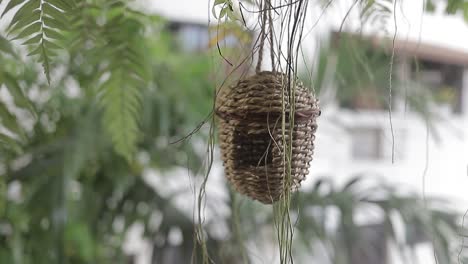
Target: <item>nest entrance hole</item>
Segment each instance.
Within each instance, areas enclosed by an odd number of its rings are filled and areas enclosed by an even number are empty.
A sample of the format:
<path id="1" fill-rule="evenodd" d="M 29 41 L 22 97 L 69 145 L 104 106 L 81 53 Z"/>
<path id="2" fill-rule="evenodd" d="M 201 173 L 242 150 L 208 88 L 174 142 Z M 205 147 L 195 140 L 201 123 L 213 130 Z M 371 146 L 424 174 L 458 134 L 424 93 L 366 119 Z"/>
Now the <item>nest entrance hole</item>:
<path id="1" fill-rule="evenodd" d="M 235 163 L 236 169 L 243 169 L 251 167 L 261 167 L 270 165 L 273 161 L 273 157 L 272 150 L 274 146 L 274 143 L 268 131 L 260 133 L 248 133 L 236 128 L 233 139 L 233 144 L 237 147 L 235 147 L 233 155 L 238 158 Z"/>

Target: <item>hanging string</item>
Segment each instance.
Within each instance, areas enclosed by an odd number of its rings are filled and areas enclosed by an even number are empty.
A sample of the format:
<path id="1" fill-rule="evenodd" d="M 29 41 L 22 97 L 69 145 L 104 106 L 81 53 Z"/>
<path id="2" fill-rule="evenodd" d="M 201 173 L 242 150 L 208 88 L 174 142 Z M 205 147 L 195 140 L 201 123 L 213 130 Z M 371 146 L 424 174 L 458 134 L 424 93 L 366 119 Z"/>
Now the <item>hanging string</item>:
<path id="1" fill-rule="evenodd" d="M 269 35 L 270 49 L 270 54 L 272 67 L 272 71 L 275 72 L 274 53 L 273 30 L 273 21 L 271 13 L 271 4 L 269 0 L 264 1 L 270 7 L 262 9 L 263 2 L 260 3 L 260 9 L 262 13 L 262 16 L 260 20 L 261 26 L 260 39 L 258 55 L 258 59 L 256 67 L 256 73 L 259 73 L 261 69 L 261 65 L 263 60 L 263 55 L 265 40 Z M 266 31 L 266 25 L 268 22 L 268 34 Z"/>
<path id="2" fill-rule="evenodd" d="M 263 58 L 263 52 L 264 44 L 266 36 L 265 27 L 267 14 L 266 10 L 262 11 L 262 16 L 260 20 L 261 25 L 260 40 L 259 46 L 258 59 L 256 67 L 256 73 L 259 73 L 261 69 L 261 66 Z M 260 10 L 262 10 L 263 4 L 263 0 L 260 4 Z"/>
<path id="3" fill-rule="evenodd" d="M 270 46 L 270 54 L 271 58 L 272 72 L 275 72 L 275 64 L 274 55 L 275 55 L 274 51 L 274 47 L 273 28 L 273 21 L 271 12 L 271 8 L 268 8 L 268 12 L 269 28 Z M 269 0 L 267 0 L 268 3 L 271 7 L 271 4 Z"/>

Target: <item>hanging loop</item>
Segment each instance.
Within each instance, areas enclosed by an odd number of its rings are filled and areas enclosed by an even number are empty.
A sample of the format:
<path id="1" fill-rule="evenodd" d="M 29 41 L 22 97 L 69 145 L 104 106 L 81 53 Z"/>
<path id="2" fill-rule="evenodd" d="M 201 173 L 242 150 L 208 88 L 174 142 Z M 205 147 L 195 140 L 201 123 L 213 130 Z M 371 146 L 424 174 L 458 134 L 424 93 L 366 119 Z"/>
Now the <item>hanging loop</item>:
<path id="1" fill-rule="evenodd" d="M 263 59 L 263 55 L 265 40 L 268 35 L 270 44 L 270 54 L 272 67 L 272 71 L 275 72 L 274 53 L 273 30 L 273 22 L 271 12 L 272 7 L 270 1 L 271 0 L 265 0 L 266 5 L 263 5 L 263 0 L 260 5 L 260 9 L 262 14 L 260 21 L 261 26 L 260 39 L 258 55 L 258 59 L 256 67 L 256 73 L 259 73 L 261 70 L 261 66 Z M 266 26 L 268 23 L 268 32 L 267 34 Z"/>

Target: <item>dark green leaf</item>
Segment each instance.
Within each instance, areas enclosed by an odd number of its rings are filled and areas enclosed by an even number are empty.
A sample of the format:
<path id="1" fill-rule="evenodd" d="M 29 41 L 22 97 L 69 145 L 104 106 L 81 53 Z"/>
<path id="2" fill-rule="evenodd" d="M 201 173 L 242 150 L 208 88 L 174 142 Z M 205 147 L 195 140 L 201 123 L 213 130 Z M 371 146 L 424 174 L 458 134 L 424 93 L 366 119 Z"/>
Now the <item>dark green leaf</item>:
<path id="1" fill-rule="evenodd" d="M 43 42 L 47 49 L 63 50 L 62 49 L 64 48 L 51 41 L 45 40 L 43 40 Z"/>
<path id="2" fill-rule="evenodd" d="M 5 8 L 5 9 L 2 14 L 1 17 L 2 17 L 12 9 L 17 6 L 23 3 L 26 0 L 10 0 Z"/>
<path id="3" fill-rule="evenodd" d="M 45 14 L 50 17 L 59 21 L 62 23 L 67 23 L 68 19 L 66 17 L 63 12 L 60 11 L 46 2 L 42 6 L 44 13 Z"/>
<path id="4" fill-rule="evenodd" d="M 33 13 L 23 19 L 17 20 L 19 21 L 15 24 L 10 24 L 8 30 L 10 33 L 19 30 L 32 23 L 39 20 L 41 11 L 39 10 L 34 10 Z"/>
<path id="5" fill-rule="evenodd" d="M 40 33 L 42 24 L 41 22 L 37 22 L 28 26 L 21 31 L 18 35 L 13 38 L 13 40 L 18 39 L 22 39 L 30 36 L 36 33 Z"/>
<path id="6" fill-rule="evenodd" d="M 123 77 L 123 70 L 116 70 L 111 76 L 109 80 L 104 83 L 101 88 L 102 94 L 102 98 L 101 103 L 104 108 L 104 120 L 105 126 L 115 145 L 115 151 L 130 161 L 134 153 L 138 136 L 138 117 L 141 94 L 141 90 L 136 87 L 128 86 L 128 77 Z"/>
<path id="7" fill-rule="evenodd" d="M 232 10 L 228 10 L 227 13 L 228 18 L 233 21 L 236 21 L 237 19 L 237 17 L 236 17 L 234 12 Z"/>
<path id="8" fill-rule="evenodd" d="M 27 45 L 36 44 L 40 42 L 42 38 L 43 38 L 42 33 L 40 33 L 23 42 L 22 45 Z"/>
<path id="9" fill-rule="evenodd" d="M 66 2 L 68 1 L 58 0 L 48 0 L 46 1 L 56 7 L 65 11 L 71 11 L 73 6 Z"/>
<path id="10" fill-rule="evenodd" d="M 63 35 L 56 31 L 48 28 L 45 28 L 43 29 L 46 36 L 52 39 L 54 39 L 58 40 L 63 39 Z"/>
<path id="11" fill-rule="evenodd" d="M 2 133 L 0 133 L 0 149 L 10 149 L 14 151 L 17 154 L 21 153 L 21 147 L 16 140 Z"/>
<path id="12" fill-rule="evenodd" d="M 36 9 L 40 7 L 40 1 L 28 1 L 27 3 L 22 6 L 21 7 L 16 13 L 13 17 L 11 22 L 9 23 L 12 25 L 18 22 L 23 19 L 27 19 L 34 11 Z"/>
<path id="13" fill-rule="evenodd" d="M 16 57 L 16 54 L 13 49 L 10 42 L 7 39 L 2 36 L 0 36 L 0 52 L 8 53 L 14 57 Z"/>
<path id="14" fill-rule="evenodd" d="M 0 125 L 4 127 L 17 136 L 21 138 L 25 137 L 23 129 L 19 126 L 16 117 L 8 110 L 4 104 L 0 103 Z"/>
<path id="15" fill-rule="evenodd" d="M 219 20 L 220 19 L 227 15 L 228 9 L 227 8 L 223 8 L 220 12 L 219 16 Z"/>
<path id="16" fill-rule="evenodd" d="M 36 48 L 29 53 L 28 52 L 27 56 L 31 56 L 38 55 L 41 53 L 41 48 L 39 44 Z"/>
<path id="17" fill-rule="evenodd" d="M 38 62 L 42 62 L 44 73 L 49 84 L 50 84 L 50 57 L 54 56 L 54 53 L 50 50 L 46 50 L 45 44 L 43 41 L 40 46 L 39 44 L 40 50 Z"/>
<path id="18" fill-rule="evenodd" d="M 29 99 L 26 97 L 18 83 L 16 79 L 11 75 L 7 73 L 6 72 L 3 76 L 3 81 L 8 89 L 16 105 L 22 108 L 27 109 L 28 109 L 31 114 L 35 114 L 34 108 L 31 103 Z"/>
<path id="19" fill-rule="evenodd" d="M 67 30 L 68 28 L 68 26 L 62 22 L 56 19 L 48 17 L 43 17 L 44 24 L 48 27 L 50 28 L 63 30 Z"/>

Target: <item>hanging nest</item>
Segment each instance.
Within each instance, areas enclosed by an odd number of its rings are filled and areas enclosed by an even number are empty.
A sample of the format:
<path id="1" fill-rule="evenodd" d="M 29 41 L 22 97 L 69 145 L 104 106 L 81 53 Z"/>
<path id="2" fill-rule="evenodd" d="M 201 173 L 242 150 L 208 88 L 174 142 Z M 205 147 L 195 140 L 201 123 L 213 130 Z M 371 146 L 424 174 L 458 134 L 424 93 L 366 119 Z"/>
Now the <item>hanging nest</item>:
<path id="1" fill-rule="evenodd" d="M 270 204 L 280 199 L 286 186 L 287 168 L 283 153 L 284 145 L 283 134 L 287 146 L 292 131 L 291 180 L 291 191 L 296 191 L 309 172 L 309 165 L 312 160 L 314 147 L 315 132 L 317 128 L 316 119 L 320 114 L 316 98 L 297 80 L 291 82 L 294 92 L 294 120 L 290 120 L 290 113 L 289 90 L 287 84 L 288 77 L 284 74 L 276 72 L 263 71 L 245 79 L 240 80 L 236 85 L 219 93 L 216 104 L 216 113 L 219 118 L 219 137 L 221 152 L 227 178 L 237 191 L 263 203 Z M 285 120 L 286 128 L 282 129 L 283 98 L 284 98 Z M 294 124 L 291 132 L 290 122 Z"/>

